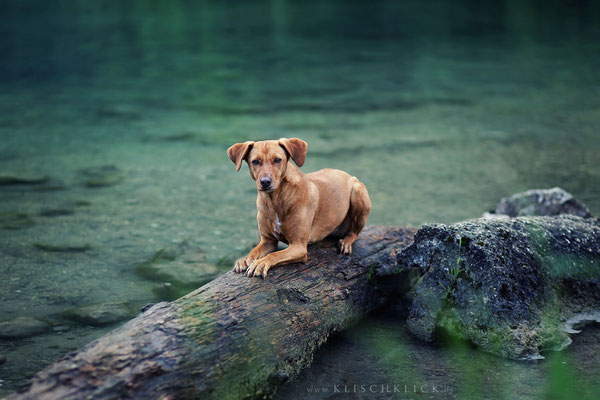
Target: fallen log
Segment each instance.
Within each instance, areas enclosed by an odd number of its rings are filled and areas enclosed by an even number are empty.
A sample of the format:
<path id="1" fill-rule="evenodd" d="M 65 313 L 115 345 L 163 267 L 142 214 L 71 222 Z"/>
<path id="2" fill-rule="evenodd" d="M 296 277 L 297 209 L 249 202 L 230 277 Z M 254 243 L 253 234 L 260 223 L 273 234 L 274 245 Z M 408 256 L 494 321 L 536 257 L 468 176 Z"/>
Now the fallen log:
<path id="1" fill-rule="evenodd" d="M 275 268 L 265 280 L 229 272 L 174 302 L 157 304 L 121 327 L 51 365 L 37 374 L 21 392 L 10 395 L 7 399 L 121 399 L 126 398 L 177 399 L 181 398 L 234 399 L 270 397 L 282 383 L 297 375 L 301 369 L 309 365 L 316 350 L 333 332 L 343 329 L 406 288 L 401 283 L 405 278 L 402 273 L 378 282 L 375 270 L 396 262 L 396 254 L 413 240 L 414 230 L 409 228 L 366 227 L 358 239 L 350 257 L 337 254 L 335 241 L 324 241 L 309 247 L 308 262 Z"/>

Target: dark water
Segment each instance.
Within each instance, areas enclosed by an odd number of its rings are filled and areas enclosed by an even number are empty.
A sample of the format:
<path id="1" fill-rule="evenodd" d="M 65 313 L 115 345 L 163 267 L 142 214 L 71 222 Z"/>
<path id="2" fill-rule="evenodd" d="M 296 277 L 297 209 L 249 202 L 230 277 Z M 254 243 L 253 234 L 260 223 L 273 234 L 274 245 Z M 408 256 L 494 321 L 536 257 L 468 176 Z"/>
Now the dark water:
<path id="1" fill-rule="evenodd" d="M 368 223 L 418 226 L 427 222 L 453 222 L 480 215 L 504 196 L 530 188 L 561 186 L 587 204 L 596 215 L 600 208 L 600 3 L 591 1 L 275 1 L 211 2 L 175 1 L 15 1 L 0 2 L 0 176 L 47 179 L 37 184 L 0 184 L 0 322 L 24 315 L 44 320 L 53 327 L 48 333 L 21 340 L 1 340 L 0 395 L 8 393 L 45 365 L 115 327 L 96 328 L 65 321 L 63 312 L 73 307 L 113 301 L 135 309 L 162 298 L 154 282 L 137 275 L 135 266 L 162 248 L 184 246 L 200 250 L 208 263 L 229 269 L 223 258 L 242 254 L 256 239 L 254 187 L 246 172 L 236 174 L 224 151 L 234 142 L 253 139 L 299 136 L 310 143 L 305 172 L 327 167 L 342 168 L 366 182 L 374 207 Z M 520 398 L 540 398 L 547 394 L 553 363 L 520 364 L 413 342 L 394 321 L 375 319 L 339 336 L 321 354 L 319 364 L 288 392 L 302 396 L 314 374 L 348 376 L 358 364 L 366 382 L 438 382 L 455 393 L 478 388 L 456 366 L 474 359 L 472 369 L 499 372 L 503 379 L 486 381 L 488 398 L 510 397 L 512 387 L 521 387 Z M 560 354 L 568 368 L 559 372 L 572 386 L 591 381 L 583 373 L 600 373 L 597 349 L 584 370 L 574 367 L 585 362 L 575 345 Z M 80 247 L 81 251 L 47 251 L 48 246 Z M 400 372 L 418 368 L 430 371 L 413 378 Z M 428 357 L 388 358 L 395 350 L 399 355 L 425 353 Z"/>

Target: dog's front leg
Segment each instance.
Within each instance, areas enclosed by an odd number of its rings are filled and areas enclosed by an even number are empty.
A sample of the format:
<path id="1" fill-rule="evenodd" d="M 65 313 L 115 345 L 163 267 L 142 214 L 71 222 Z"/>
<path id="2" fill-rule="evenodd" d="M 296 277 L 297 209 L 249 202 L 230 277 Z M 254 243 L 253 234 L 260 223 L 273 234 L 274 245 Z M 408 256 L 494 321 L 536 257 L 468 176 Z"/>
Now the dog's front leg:
<path id="1" fill-rule="evenodd" d="M 256 260 L 250 264 L 246 272 L 247 276 L 261 276 L 265 278 L 270 268 L 280 265 L 296 262 L 307 262 L 307 243 L 290 243 L 289 247 L 283 250 L 271 253 L 262 258 Z"/>
<path id="2" fill-rule="evenodd" d="M 233 271 L 237 273 L 240 273 L 246 270 L 254 261 L 259 259 L 276 250 L 278 242 L 277 240 L 261 236 L 261 240 L 259 244 L 251 250 L 247 256 L 240 259 L 236 261 Z"/>

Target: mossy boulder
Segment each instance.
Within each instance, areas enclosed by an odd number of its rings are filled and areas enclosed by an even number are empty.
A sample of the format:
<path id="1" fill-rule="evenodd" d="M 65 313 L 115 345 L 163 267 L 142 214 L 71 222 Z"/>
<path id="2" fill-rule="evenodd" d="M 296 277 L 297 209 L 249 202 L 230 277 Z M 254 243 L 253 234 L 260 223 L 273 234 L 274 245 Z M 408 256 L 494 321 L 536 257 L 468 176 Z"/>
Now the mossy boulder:
<path id="1" fill-rule="evenodd" d="M 540 352 L 549 349 L 560 349 L 571 342 L 565 328 L 568 319 L 580 315 L 593 315 L 600 310 L 600 222 L 596 219 L 586 219 L 570 215 L 551 217 L 528 217 L 472 220 L 452 225 L 435 224 L 423 226 L 417 233 L 413 244 L 398 254 L 398 271 L 417 270 L 423 275 L 412 291 L 407 323 L 412 333 L 424 340 L 432 340 L 440 330 L 472 342 L 483 350 L 509 358 L 518 359 L 541 358 Z"/>

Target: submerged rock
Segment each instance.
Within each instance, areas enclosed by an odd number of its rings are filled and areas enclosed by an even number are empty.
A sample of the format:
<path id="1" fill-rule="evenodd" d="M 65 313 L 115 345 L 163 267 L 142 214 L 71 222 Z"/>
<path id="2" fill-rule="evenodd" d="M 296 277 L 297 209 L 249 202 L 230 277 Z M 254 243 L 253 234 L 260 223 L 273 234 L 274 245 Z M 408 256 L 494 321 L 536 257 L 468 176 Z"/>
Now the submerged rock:
<path id="1" fill-rule="evenodd" d="M 40 185 L 32 186 L 33 190 L 40 192 L 51 192 L 67 190 L 68 186 L 62 180 L 54 178 L 50 178 Z"/>
<path id="2" fill-rule="evenodd" d="M 423 275 L 412 294 L 407 323 L 412 333 L 424 340 L 432 340 L 439 328 L 454 336 L 469 340 L 485 351 L 513 359 L 541 359 L 540 350 L 559 349 L 571 343 L 564 326 L 568 319 L 587 314 L 595 315 L 600 309 L 600 222 L 595 219 L 585 219 L 570 215 L 551 217 L 529 217 L 473 220 L 452 225 L 435 224 L 423 226 L 417 233 L 413 243 L 398 255 L 399 271 L 418 270 Z"/>
<path id="3" fill-rule="evenodd" d="M 63 181 L 44 175 L 21 173 L 0 173 L 0 188 L 13 189 L 41 192 L 46 192 L 66 190 L 67 188 Z"/>
<path id="4" fill-rule="evenodd" d="M 510 197 L 501 199 L 495 210 L 491 215 L 495 215 L 499 216 L 506 215 L 511 217 L 526 216 L 550 216 L 564 214 L 569 214 L 587 218 L 592 216 L 588 208 L 571 194 L 560 188 L 556 187 L 551 189 L 536 189 L 516 194 Z"/>
<path id="5" fill-rule="evenodd" d="M 113 165 L 105 165 L 107 166 L 94 167 L 83 169 L 79 172 L 88 179 L 85 182 L 85 186 L 92 188 L 96 188 L 109 186 L 113 186 L 123 181 L 124 177 L 119 168 Z"/>
<path id="6" fill-rule="evenodd" d="M 84 252 L 91 249 L 91 245 L 87 243 L 77 244 L 71 244 L 65 243 L 53 244 L 37 242 L 33 245 L 39 249 L 48 252 Z"/>
<path id="7" fill-rule="evenodd" d="M 164 282 L 162 283 L 158 283 L 153 286 L 152 291 L 157 298 L 161 300 L 168 301 L 172 301 L 184 296 L 194 290 L 196 288 L 186 285 L 182 286 L 174 285 L 169 282 Z"/>
<path id="8" fill-rule="evenodd" d="M 0 322 L 0 338 L 7 339 L 18 339 L 32 337 L 46 332 L 51 329 L 50 325 L 37 319 L 29 317 L 18 317 L 11 320 L 3 322 Z"/>
<path id="9" fill-rule="evenodd" d="M 0 186 L 21 185 L 37 185 L 45 183 L 49 180 L 48 176 L 42 175 L 32 175 L 20 174 L 4 173 L 0 173 Z"/>
<path id="10" fill-rule="evenodd" d="M 195 140 L 196 136 L 194 133 L 190 132 L 182 132 L 184 133 L 173 134 L 161 137 L 160 139 L 161 141 L 172 142 L 182 142 Z"/>
<path id="11" fill-rule="evenodd" d="M 138 273 L 148 279 L 157 281 L 168 282 L 177 285 L 186 285 L 199 286 L 211 279 L 218 271 L 214 265 L 203 261 L 199 262 L 172 261 L 167 263 L 156 262 L 137 267 Z"/>
<path id="12" fill-rule="evenodd" d="M 160 282 L 160 284 L 155 286 L 153 292 L 161 299 L 168 300 L 172 300 L 182 296 L 213 279 L 217 275 L 218 271 L 217 267 L 206 261 L 204 252 L 197 250 L 191 250 L 187 249 L 187 243 L 176 247 L 158 250 L 151 259 L 136 266 L 136 272 L 141 276 L 152 281 Z"/>
<path id="13" fill-rule="evenodd" d="M 94 304 L 71 309 L 62 313 L 62 317 L 82 324 L 96 326 L 105 326 L 126 320 L 134 316 L 136 313 L 127 303 L 115 302 L 108 302 L 106 303 Z"/>
<path id="14" fill-rule="evenodd" d="M 114 174 L 110 175 L 104 175 L 99 177 L 88 179 L 85 183 L 86 187 L 95 188 L 102 187 L 113 186 L 123 181 L 123 176 L 119 174 Z"/>
<path id="15" fill-rule="evenodd" d="M 74 210 L 70 208 L 54 208 L 52 209 L 45 209 L 41 210 L 39 214 L 40 216 L 49 217 L 67 216 L 72 215 L 76 212 Z"/>
<path id="16" fill-rule="evenodd" d="M 34 221 L 28 214 L 20 212 L 9 211 L 0 213 L 0 226 L 4 229 L 14 230 L 26 228 L 33 226 L 35 223 Z"/>
<path id="17" fill-rule="evenodd" d="M 120 105 L 113 105 L 105 107 L 98 108 L 96 111 L 97 117 L 101 118 L 132 119 L 136 119 L 140 117 L 141 114 L 138 108 L 125 104 Z"/>

